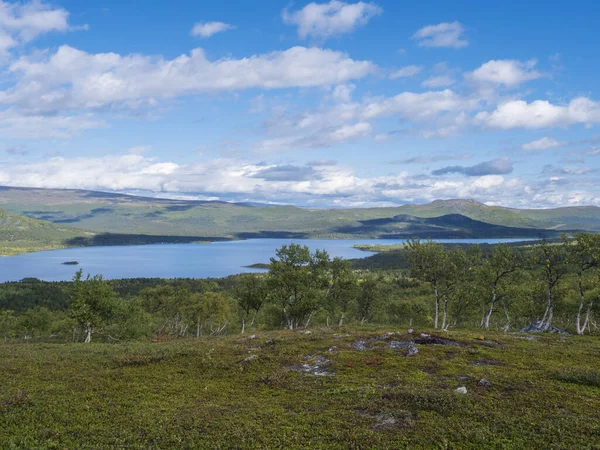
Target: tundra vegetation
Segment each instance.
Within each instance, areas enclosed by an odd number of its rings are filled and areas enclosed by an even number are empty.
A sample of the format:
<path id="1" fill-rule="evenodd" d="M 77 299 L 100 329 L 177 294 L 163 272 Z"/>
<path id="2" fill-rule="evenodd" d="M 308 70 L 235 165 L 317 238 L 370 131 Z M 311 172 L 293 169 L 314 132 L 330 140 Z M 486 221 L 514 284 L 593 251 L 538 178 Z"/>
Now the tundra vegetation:
<path id="1" fill-rule="evenodd" d="M 294 244 L 278 249 L 263 274 L 247 274 L 218 279 L 150 279 L 108 280 L 78 271 L 71 282 L 45 282 L 33 279 L 0 285 L 0 448 L 313 448 L 593 448 L 600 440 L 600 370 L 597 318 L 600 292 L 600 235 L 581 233 L 553 242 L 484 246 L 445 245 L 417 240 L 362 260 L 347 261 Z M 567 330 L 571 335 L 543 333 L 525 334 L 518 332 L 533 323 L 538 331 Z"/>

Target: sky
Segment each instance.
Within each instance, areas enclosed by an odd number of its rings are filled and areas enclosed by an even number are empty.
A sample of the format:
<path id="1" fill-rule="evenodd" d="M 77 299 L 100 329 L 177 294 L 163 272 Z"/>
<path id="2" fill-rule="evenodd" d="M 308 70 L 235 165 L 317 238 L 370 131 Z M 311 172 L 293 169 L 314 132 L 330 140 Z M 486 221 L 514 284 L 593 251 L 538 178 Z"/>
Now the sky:
<path id="1" fill-rule="evenodd" d="M 170 198 L 289 204 L 314 208 L 370 207 L 430 202 L 437 199 L 470 198 L 490 205 L 535 208 L 600 204 L 600 27 L 600 2 L 544 0 L 486 2 L 433 0 L 356 2 L 333 0 L 328 2 L 223 0 L 219 2 L 144 0 L 85 1 L 76 0 L 0 2 L 0 186 L 88 189 Z"/>

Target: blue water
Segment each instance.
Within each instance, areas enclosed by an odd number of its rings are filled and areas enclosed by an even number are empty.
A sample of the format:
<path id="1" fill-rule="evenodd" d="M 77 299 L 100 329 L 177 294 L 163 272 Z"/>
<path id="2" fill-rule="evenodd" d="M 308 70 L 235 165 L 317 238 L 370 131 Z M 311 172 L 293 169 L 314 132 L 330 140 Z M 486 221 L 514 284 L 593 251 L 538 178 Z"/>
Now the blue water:
<path id="1" fill-rule="evenodd" d="M 166 244 L 134 246 L 93 247 L 39 252 L 16 256 L 0 258 L 0 282 L 11 281 L 18 281 L 26 277 L 33 277 L 48 281 L 70 280 L 78 269 L 82 268 L 85 274 L 102 274 L 106 279 L 148 277 L 175 278 L 192 278 L 221 277 L 244 272 L 255 272 L 260 270 L 244 267 L 256 263 L 268 263 L 277 248 L 292 242 L 310 247 L 311 250 L 324 249 L 333 257 L 360 258 L 373 254 L 352 248 L 356 244 L 396 244 L 406 242 L 402 240 L 349 240 L 253 239 L 243 241 L 218 242 L 209 244 Z M 448 239 L 437 241 L 445 243 L 495 243 L 521 241 L 524 239 Z M 79 266 L 62 265 L 67 261 L 79 261 Z"/>

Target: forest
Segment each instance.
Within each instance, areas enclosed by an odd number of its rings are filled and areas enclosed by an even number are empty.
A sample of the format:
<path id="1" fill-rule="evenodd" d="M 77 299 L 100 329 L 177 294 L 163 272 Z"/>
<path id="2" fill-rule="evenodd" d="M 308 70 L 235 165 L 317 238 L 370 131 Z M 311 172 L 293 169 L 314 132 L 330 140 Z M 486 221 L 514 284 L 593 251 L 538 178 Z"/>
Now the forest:
<path id="1" fill-rule="evenodd" d="M 600 235 L 579 233 L 554 242 L 544 240 L 518 245 L 454 246 L 412 239 L 403 247 L 360 260 L 347 261 L 294 244 L 281 247 L 271 259 L 265 273 L 236 275 L 221 279 L 138 279 L 104 280 L 101 274 L 88 274 L 78 271 L 71 282 L 45 282 L 32 278 L 0 285 L 0 334 L 5 342 L 93 342 L 157 341 L 250 333 L 262 330 L 302 329 L 314 326 L 339 327 L 355 324 L 387 325 L 431 328 L 435 330 L 470 329 L 517 331 L 527 327 L 535 331 L 566 331 L 573 334 L 596 333 L 600 325 L 596 321 L 600 303 Z"/>

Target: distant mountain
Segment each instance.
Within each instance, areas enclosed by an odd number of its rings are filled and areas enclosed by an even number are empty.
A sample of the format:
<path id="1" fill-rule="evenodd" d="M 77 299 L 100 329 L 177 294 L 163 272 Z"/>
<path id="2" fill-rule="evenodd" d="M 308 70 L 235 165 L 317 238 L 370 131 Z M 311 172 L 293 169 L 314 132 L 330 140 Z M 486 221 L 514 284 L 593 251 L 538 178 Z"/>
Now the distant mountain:
<path id="1" fill-rule="evenodd" d="M 259 205 L 221 202 L 160 199 L 90 191 L 0 187 L 0 208 L 35 219 L 48 221 L 64 226 L 87 229 L 100 233 L 116 233 L 125 239 L 129 235 L 149 235 L 166 241 L 168 236 L 189 240 L 262 237 L 328 238 L 381 237 L 529 237 L 543 235 L 556 235 L 561 231 L 578 230 L 600 231 L 600 207 L 578 207 L 551 209 L 527 210 L 490 206 L 471 200 L 440 200 L 424 205 L 406 205 L 398 207 L 342 209 L 309 209 L 290 206 Z"/>

